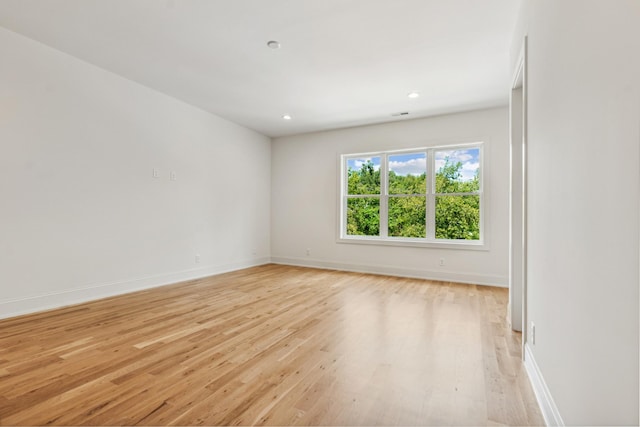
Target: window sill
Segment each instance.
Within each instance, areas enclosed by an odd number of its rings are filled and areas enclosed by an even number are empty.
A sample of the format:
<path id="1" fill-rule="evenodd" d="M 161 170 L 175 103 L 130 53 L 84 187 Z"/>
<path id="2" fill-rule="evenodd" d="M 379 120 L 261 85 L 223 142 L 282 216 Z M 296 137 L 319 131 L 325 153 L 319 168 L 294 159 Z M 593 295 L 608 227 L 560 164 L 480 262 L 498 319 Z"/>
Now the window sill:
<path id="1" fill-rule="evenodd" d="M 336 243 L 357 244 L 387 246 L 412 247 L 428 248 L 447 249 L 480 251 L 489 251 L 488 245 L 481 241 L 457 241 L 453 240 L 435 241 L 428 241 L 413 239 L 393 239 L 391 238 L 383 239 L 376 237 L 339 237 Z"/>

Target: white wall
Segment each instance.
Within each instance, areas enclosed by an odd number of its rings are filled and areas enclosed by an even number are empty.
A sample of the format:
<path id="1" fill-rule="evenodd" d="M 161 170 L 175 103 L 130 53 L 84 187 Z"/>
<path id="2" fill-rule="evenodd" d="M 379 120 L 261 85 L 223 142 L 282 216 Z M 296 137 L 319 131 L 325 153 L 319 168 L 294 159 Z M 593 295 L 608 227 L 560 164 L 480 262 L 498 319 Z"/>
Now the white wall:
<path id="1" fill-rule="evenodd" d="M 529 0 L 524 3 L 521 26 L 514 39 L 514 57 L 521 44 L 523 34 L 528 34 L 529 57 L 528 78 L 528 183 L 528 318 L 536 324 L 536 343 L 529 342 L 531 356 L 527 363 L 537 365 L 557 410 L 555 422 L 563 421 L 568 425 L 638 425 L 639 268 L 640 118 L 640 3 L 636 0 Z"/>
<path id="2" fill-rule="evenodd" d="M 6 30 L 0 29 L 0 219 L 0 317 L 47 308 L 267 262 L 270 254 L 270 138 L 261 135 Z M 177 181 L 169 181 L 170 171 L 176 171 Z M 159 178 L 152 178 L 152 168 L 158 168 Z M 201 263 L 195 264 L 195 254 L 201 254 Z"/>
<path id="3" fill-rule="evenodd" d="M 316 133 L 274 139 L 272 145 L 272 258 L 274 262 L 364 271 L 507 286 L 508 281 L 508 210 L 509 172 L 508 111 L 505 107 L 466 113 Z M 343 154 L 479 141 L 486 141 L 484 174 L 486 193 L 486 238 L 490 250 L 485 251 L 364 245 L 337 243 L 339 155 Z M 440 257 L 445 257 L 445 267 L 438 266 Z M 310 248 L 310 256 L 306 255 L 306 248 Z"/>

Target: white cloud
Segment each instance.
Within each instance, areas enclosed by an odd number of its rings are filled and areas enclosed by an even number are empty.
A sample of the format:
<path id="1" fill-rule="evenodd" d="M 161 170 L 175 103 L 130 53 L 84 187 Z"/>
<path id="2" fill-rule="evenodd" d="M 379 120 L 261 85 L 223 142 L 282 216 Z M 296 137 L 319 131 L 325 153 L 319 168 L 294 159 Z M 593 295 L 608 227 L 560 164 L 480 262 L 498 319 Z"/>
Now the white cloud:
<path id="1" fill-rule="evenodd" d="M 389 169 L 397 174 L 402 176 L 411 175 L 418 176 L 426 172 L 426 159 L 423 157 L 421 158 L 410 159 L 406 161 L 389 161 Z"/>
<path id="2" fill-rule="evenodd" d="M 475 176 L 476 172 L 479 168 L 479 163 L 477 162 L 465 162 L 467 163 L 463 163 L 461 170 L 461 176 L 463 180 L 472 180 Z"/>
<path id="3" fill-rule="evenodd" d="M 453 155 L 452 154 L 451 159 L 456 161 L 465 162 L 470 160 L 473 159 L 473 156 L 466 152 L 456 151 L 455 151 Z"/>
<path id="4" fill-rule="evenodd" d="M 463 150 L 439 151 L 436 152 L 436 161 L 440 160 L 444 161 L 447 156 L 452 163 L 459 162 L 457 161 L 464 163 L 468 161 L 472 160 L 477 157 L 477 149 L 467 149 Z M 470 152 L 473 151 L 473 154 Z"/>

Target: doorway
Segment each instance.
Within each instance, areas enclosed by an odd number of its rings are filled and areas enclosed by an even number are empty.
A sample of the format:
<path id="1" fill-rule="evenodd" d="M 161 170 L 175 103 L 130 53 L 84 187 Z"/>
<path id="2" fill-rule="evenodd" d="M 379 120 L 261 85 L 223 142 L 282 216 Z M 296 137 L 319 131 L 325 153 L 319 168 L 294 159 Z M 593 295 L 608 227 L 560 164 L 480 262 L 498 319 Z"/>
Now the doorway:
<path id="1" fill-rule="evenodd" d="M 512 81 L 510 100 L 510 240 L 509 267 L 509 310 L 508 317 L 513 330 L 522 332 L 522 342 L 523 348 L 526 341 L 527 325 L 526 307 L 527 295 L 527 266 L 526 262 L 527 236 L 526 199 L 527 189 L 527 114 L 526 103 L 527 97 L 526 82 L 527 57 L 526 53 L 527 40 L 525 36 Z"/>

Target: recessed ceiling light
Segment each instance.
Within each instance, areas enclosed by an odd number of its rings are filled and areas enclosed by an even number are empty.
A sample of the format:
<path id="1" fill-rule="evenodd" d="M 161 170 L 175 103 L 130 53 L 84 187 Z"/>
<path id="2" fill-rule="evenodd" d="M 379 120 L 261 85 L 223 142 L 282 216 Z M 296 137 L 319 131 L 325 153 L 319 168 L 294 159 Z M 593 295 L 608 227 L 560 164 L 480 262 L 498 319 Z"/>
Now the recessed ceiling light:
<path id="1" fill-rule="evenodd" d="M 421 95 L 417 92 L 411 92 L 406 95 L 410 98 L 414 99 L 419 97 Z"/>
<path id="2" fill-rule="evenodd" d="M 288 114 L 286 114 L 281 117 L 285 120 L 291 120 L 292 118 L 292 116 Z"/>
<path id="3" fill-rule="evenodd" d="M 281 46 L 280 42 L 273 40 L 267 42 L 267 46 L 272 49 L 279 49 Z"/>

